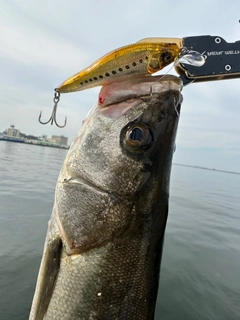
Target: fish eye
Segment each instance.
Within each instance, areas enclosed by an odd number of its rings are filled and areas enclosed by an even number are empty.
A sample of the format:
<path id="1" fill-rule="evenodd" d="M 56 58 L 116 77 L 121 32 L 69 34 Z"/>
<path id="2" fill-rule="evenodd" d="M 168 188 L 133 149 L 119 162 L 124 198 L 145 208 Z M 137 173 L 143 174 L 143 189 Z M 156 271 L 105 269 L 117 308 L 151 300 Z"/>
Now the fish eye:
<path id="1" fill-rule="evenodd" d="M 133 124 L 128 127 L 125 134 L 124 142 L 124 146 L 130 151 L 142 152 L 143 151 L 147 149 L 152 145 L 153 141 L 153 137 L 152 133 L 150 129 L 147 125 L 142 123 L 138 124 Z"/>
<path id="2" fill-rule="evenodd" d="M 133 142 L 135 141 L 139 141 L 139 143 L 142 139 L 144 135 L 143 131 L 140 127 L 136 127 L 131 131 L 130 131 L 129 135 L 129 139 Z"/>

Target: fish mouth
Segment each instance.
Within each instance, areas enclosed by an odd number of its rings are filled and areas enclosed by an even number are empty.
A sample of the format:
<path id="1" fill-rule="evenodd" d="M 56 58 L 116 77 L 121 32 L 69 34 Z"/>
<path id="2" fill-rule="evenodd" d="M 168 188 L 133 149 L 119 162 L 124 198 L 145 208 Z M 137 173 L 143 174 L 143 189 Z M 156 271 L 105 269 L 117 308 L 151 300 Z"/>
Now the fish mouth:
<path id="1" fill-rule="evenodd" d="M 108 85 L 105 85 L 101 90 L 99 94 L 98 105 L 99 108 L 104 108 L 112 104 L 119 103 L 127 100 L 136 99 L 140 99 L 144 97 L 151 97 L 151 95 L 163 93 L 164 91 L 175 90 L 181 91 L 183 87 L 182 79 L 172 75 L 164 75 L 154 76 L 143 76 L 127 80 L 114 82 Z"/>
<path id="2" fill-rule="evenodd" d="M 110 192 L 110 191 L 106 189 L 101 186 L 99 186 L 94 183 L 88 179 L 81 177 L 83 176 L 79 176 L 77 177 L 73 177 L 65 178 L 58 183 L 65 185 L 63 184 L 72 184 L 83 185 L 99 191 L 103 193 L 109 194 Z"/>
<path id="3" fill-rule="evenodd" d="M 166 75 L 154 76 L 143 76 L 123 81 L 120 81 L 112 83 L 103 87 L 102 88 L 99 94 L 98 102 L 97 106 L 99 111 L 105 116 L 112 118 L 117 118 L 126 113 L 130 109 L 139 103 L 148 101 L 154 96 L 170 90 L 176 90 L 181 92 L 183 85 L 181 78 L 178 78 L 174 76 L 164 74 Z"/>

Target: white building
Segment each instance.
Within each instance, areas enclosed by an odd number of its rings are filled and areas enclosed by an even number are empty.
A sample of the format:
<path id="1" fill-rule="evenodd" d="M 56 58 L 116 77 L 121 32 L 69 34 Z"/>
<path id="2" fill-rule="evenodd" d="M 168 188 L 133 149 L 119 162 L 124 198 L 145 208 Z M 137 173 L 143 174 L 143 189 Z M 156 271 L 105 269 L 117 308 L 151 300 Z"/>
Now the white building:
<path id="1" fill-rule="evenodd" d="M 17 137 L 18 139 L 20 132 L 20 130 L 14 128 L 16 127 L 13 125 L 11 125 L 10 128 L 7 129 L 7 136 L 13 137 Z"/>
<path id="2" fill-rule="evenodd" d="M 48 139 L 49 142 L 51 142 L 62 145 L 67 145 L 68 141 L 68 138 L 64 136 L 60 135 L 62 136 L 59 136 L 53 135 L 51 139 Z"/>

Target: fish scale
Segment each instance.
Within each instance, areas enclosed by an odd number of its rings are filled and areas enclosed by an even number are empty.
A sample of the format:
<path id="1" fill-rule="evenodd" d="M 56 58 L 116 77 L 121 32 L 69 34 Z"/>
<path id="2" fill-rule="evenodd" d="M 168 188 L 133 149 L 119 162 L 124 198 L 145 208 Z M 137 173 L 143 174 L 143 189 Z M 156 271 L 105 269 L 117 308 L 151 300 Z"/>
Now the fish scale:
<path id="1" fill-rule="evenodd" d="M 139 257 L 139 248 L 140 239 L 127 238 L 118 245 L 110 244 L 102 249 L 95 249 L 83 258 L 79 255 L 76 259 L 66 258 L 62 262 L 58 280 L 55 289 L 56 294 L 53 294 L 49 307 L 44 319 L 69 319 L 73 320 L 84 319 L 131 319 L 135 320 L 147 319 L 149 307 L 152 303 L 146 296 L 147 292 L 152 289 L 147 280 L 149 278 L 148 271 Z M 81 312 L 77 313 L 72 306 L 80 302 L 83 307 Z M 114 274 L 115 281 L 109 282 L 109 278 Z M 67 272 L 68 264 L 71 264 L 71 272 Z M 83 281 L 86 282 L 86 286 L 82 287 Z M 123 255 L 129 259 L 122 259 Z M 96 281 L 91 281 L 92 277 Z M 75 292 L 74 296 L 70 292 Z"/>

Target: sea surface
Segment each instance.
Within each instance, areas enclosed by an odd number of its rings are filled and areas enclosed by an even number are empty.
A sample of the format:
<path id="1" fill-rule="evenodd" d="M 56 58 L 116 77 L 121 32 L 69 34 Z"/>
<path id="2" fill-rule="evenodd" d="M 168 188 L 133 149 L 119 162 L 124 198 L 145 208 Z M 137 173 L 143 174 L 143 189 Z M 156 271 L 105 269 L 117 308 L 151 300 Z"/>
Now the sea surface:
<path id="1" fill-rule="evenodd" d="M 157 304 L 155 320 L 235 320 L 240 319 L 240 175 L 181 166 L 173 165 L 172 169 L 170 195 L 170 207 L 165 240 L 161 271 L 159 294 Z M 0 141 L 0 304 L 0 320 L 27 320 L 29 313 L 44 243 L 48 222 L 53 205 L 55 184 L 62 164 L 67 152 L 66 150 Z"/>

